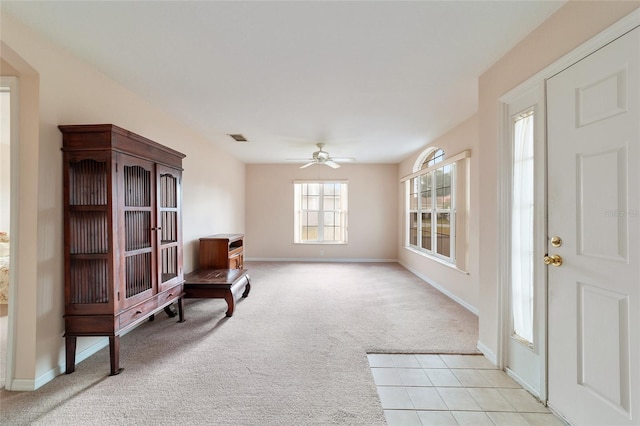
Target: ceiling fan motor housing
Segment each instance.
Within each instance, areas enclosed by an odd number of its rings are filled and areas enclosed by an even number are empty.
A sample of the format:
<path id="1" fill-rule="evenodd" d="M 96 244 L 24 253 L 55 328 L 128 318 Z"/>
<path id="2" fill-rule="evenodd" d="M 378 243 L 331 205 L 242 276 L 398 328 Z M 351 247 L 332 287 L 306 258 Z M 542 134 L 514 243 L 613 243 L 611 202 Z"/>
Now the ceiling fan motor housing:
<path id="1" fill-rule="evenodd" d="M 323 161 L 328 159 L 329 158 L 329 154 L 327 152 L 323 151 L 318 151 L 313 153 L 313 159 L 316 160 Z"/>

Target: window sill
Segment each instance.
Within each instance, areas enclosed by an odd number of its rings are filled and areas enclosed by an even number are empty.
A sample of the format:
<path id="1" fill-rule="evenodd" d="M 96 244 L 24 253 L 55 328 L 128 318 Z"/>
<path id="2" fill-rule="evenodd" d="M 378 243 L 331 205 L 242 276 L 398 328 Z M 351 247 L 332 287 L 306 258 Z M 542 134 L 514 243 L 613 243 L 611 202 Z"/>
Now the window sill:
<path id="1" fill-rule="evenodd" d="M 428 253 L 415 249 L 409 246 L 403 246 L 404 249 L 411 252 L 424 257 L 430 260 L 452 269 L 466 275 L 470 273 L 462 269 L 458 268 L 456 264 L 449 262 L 440 258 L 436 256 L 431 255 Z"/>
<path id="2" fill-rule="evenodd" d="M 346 245 L 349 243 L 345 242 L 325 241 L 312 241 L 308 242 L 294 242 L 294 244 L 305 245 Z"/>

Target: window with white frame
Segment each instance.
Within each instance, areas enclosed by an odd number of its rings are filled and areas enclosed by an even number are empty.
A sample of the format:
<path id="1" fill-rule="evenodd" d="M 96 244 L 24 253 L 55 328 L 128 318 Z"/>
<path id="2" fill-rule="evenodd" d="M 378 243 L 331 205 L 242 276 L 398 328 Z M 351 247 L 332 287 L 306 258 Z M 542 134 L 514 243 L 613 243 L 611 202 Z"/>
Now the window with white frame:
<path id="1" fill-rule="evenodd" d="M 420 166 L 420 170 L 406 180 L 408 200 L 407 201 L 408 223 L 407 242 L 408 246 L 451 262 L 455 262 L 455 243 L 456 239 L 455 226 L 455 162 L 445 163 L 445 152 L 441 149 L 433 149 L 425 158 Z"/>
<path id="2" fill-rule="evenodd" d="M 534 109 L 530 108 L 512 117 L 512 173 L 511 196 L 512 200 L 511 223 L 511 285 L 513 324 L 513 331 L 523 344 L 533 346 L 534 244 L 535 212 L 534 181 Z"/>
<path id="3" fill-rule="evenodd" d="M 348 183 L 344 181 L 295 181 L 294 186 L 294 243 L 303 243 L 347 244 L 347 217 Z"/>

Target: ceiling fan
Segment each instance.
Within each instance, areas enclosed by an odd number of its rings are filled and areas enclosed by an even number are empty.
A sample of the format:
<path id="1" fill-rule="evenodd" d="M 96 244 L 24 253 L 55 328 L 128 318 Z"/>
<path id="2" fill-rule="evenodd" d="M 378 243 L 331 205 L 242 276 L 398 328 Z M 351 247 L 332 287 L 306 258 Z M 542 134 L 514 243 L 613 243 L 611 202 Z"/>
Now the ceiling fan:
<path id="1" fill-rule="evenodd" d="M 300 159 L 289 159 L 289 161 L 306 161 L 308 162 L 299 168 L 305 168 L 315 164 L 323 164 L 335 169 L 340 167 L 339 162 L 352 162 L 356 160 L 354 158 L 346 157 L 331 157 L 328 152 L 324 151 L 323 148 L 326 145 L 323 143 L 317 143 L 316 146 L 320 149 L 312 154 L 312 158 Z"/>

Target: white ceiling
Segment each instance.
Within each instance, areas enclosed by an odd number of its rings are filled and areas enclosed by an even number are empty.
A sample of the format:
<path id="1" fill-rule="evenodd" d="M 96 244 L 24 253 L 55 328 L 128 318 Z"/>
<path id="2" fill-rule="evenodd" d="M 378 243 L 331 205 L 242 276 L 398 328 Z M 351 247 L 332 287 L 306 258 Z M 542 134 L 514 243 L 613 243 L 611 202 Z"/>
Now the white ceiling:
<path id="1" fill-rule="evenodd" d="M 97 1 L 45 2 L 1 0 L 2 13 L 7 13 L 78 55 L 114 79 L 210 139 L 215 144 L 247 163 L 279 163 L 288 158 L 308 157 L 316 149 L 315 142 L 326 142 L 325 150 L 338 157 L 355 157 L 359 163 L 396 163 L 477 112 L 477 77 L 562 5 L 565 1 L 300 1 L 294 2 L 244 1 Z M 229 133 L 241 133 L 250 141 L 244 144 L 232 141 Z"/>

